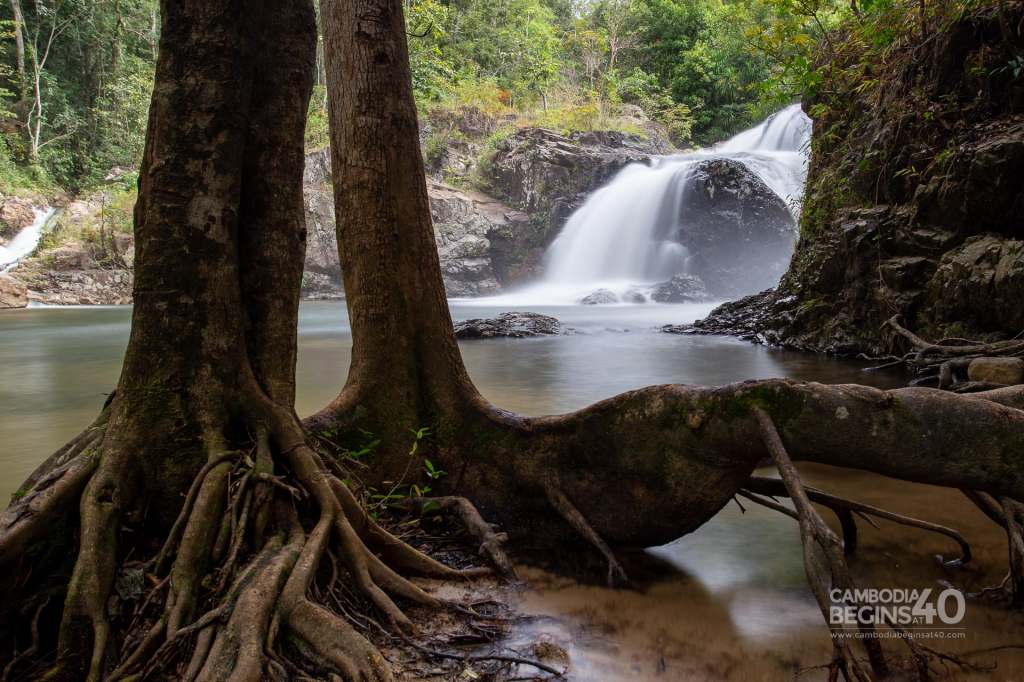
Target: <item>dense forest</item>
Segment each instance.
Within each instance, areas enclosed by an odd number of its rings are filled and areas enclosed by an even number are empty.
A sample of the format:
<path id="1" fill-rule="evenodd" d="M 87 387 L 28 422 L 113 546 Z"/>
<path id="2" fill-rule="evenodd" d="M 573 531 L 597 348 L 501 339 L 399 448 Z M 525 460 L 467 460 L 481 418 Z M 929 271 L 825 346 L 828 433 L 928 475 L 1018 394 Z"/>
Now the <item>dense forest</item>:
<path id="1" fill-rule="evenodd" d="M 727 0 L 408 0 L 406 9 L 414 87 L 419 109 L 475 106 L 519 124 L 574 130 L 630 128 L 618 115 L 623 104 L 640 106 L 648 116 L 666 126 L 676 146 L 702 145 L 722 139 L 796 98 L 814 84 L 813 51 L 824 33 L 850 17 L 879 21 L 902 5 L 891 0 L 755 0 L 739 2 Z M 2 101 L 3 122 L 0 179 L 7 187 L 62 187 L 76 190 L 100 184 L 114 168 L 134 169 L 140 157 L 159 34 L 158 6 L 154 0 L 13 0 L 3 6 Z M 308 128 L 308 144 L 321 147 L 327 141 L 324 62 L 321 44 Z"/>

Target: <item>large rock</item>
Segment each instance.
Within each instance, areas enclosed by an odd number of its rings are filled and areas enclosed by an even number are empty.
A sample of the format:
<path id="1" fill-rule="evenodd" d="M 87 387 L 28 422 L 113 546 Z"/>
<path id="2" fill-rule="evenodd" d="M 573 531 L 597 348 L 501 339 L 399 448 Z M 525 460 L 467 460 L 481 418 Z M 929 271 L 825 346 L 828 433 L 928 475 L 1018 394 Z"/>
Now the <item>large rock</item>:
<path id="1" fill-rule="evenodd" d="M 26 283 L 29 289 L 29 301 L 51 305 L 122 305 L 132 303 L 132 293 L 133 271 L 125 269 L 104 269 L 98 268 L 63 270 L 53 270 L 29 268 L 24 270 L 20 268 L 14 273 Z"/>
<path id="2" fill-rule="evenodd" d="M 22 308 L 26 307 L 28 303 L 27 288 L 22 282 L 5 273 L 0 273 L 0 309 L 9 309 Z"/>
<path id="3" fill-rule="evenodd" d="M 992 233 L 970 238 L 960 246 L 946 253 L 928 284 L 925 318 L 930 321 L 957 320 L 973 329 L 988 332 L 1024 330 L 1024 241 L 1009 239 Z"/>
<path id="4" fill-rule="evenodd" d="M 705 301 L 711 298 L 702 280 L 697 276 L 685 274 L 675 276 L 665 282 L 655 285 L 651 292 L 651 299 L 656 302 L 667 303 L 685 303 Z"/>
<path id="5" fill-rule="evenodd" d="M 615 304 L 620 302 L 619 297 L 611 290 L 602 288 L 594 291 L 580 299 L 578 303 L 584 305 L 602 305 Z"/>
<path id="6" fill-rule="evenodd" d="M 455 336 L 460 339 L 473 339 L 502 337 L 517 338 L 556 335 L 562 333 L 561 324 L 556 318 L 535 313 L 525 312 L 507 312 L 499 315 L 495 318 L 477 318 L 464 321 L 454 324 Z"/>
<path id="7" fill-rule="evenodd" d="M 968 377 L 970 381 L 998 384 L 1013 385 L 1024 383 L 1024 360 L 1013 357 L 983 357 L 974 359 L 968 367 Z"/>
<path id="8" fill-rule="evenodd" d="M 713 159 L 698 163 L 684 180 L 679 205 L 680 215 L 676 218 L 677 232 L 665 236 L 685 246 L 690 255 L 686 271 L 700 279 L 712 296 L 724 298 L 744 295 L 775 286 L 786 270 L 796 239 L 796 226 L 792 215 L 782 199 L 742 163 L 728 159 Z"/>
<path id="9" fill-rule="evenodd" d="M 535 270 L 546 248 L 555 238 L 569 216 L 581 205 L 588 195 L 609 181 L 617 172 L 630 163 L 647 161 L 653 156 L 672 151 L 662 139 L 611 131 L 582 132 L 565 135 L 544 128 L 524 128 L 499 142 L 492 157 L 481 165 L 481 172 L 489 193 L 527 213 L 531 219 L 529 231 L 524 231 L 514 249 L 518 257 L 528 265 L 527 270 Z"/>
<path id="10" fill-rule="evenodd" d="M 18 197 L 0 198 L 0 244 L 4 243 L 5 239 L 13 238 L 22 230 L 32 224 L 35 219 L 35 207 L 31 200 Z"/>
<path id="11" fill-rule="evenodd" d="M 478 296 L 496 293 L 504 286 L 518 281 L 531 274 L 531 270 L 523 266 L 524 258 L 535 259 L 530 247 L 521 248 L 522 235 L 531 229 L 528 216 L 479 192 L 452 187 L 432 180 L 427 182 L 429 199 L 446 291 L 451 296 Z M 329 151 L 325 149 L 307 154 L 304 186 L 307 232 L 306 274 L 304 292 L 305 297 L 328 298 L 341 295 L 341 273 L 338 259 Z"/>
<path id="12" fill-rule="evenodd" d="M 497 293 L 503 286 L 523 277 L 522 273 L 516 270 L 518 263 L 500 246 L 514 241 L 517 235 L 529 228 L 528 217 L 479 192 L 454 188 L 431 180 L 428 189 L 432 217 L 446 291 L 453 296 L 477 296 Z"/>

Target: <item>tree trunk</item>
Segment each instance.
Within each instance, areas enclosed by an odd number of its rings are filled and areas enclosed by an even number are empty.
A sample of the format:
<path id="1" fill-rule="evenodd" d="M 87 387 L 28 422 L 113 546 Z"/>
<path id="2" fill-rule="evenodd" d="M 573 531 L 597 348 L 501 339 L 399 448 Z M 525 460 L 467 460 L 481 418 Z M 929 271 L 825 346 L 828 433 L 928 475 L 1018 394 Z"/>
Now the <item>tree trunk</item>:
<path id="1" fill-rule="evenodd" d="M 342 395 L 309 425 L 329 425 L 336 414 L 358 415 L 360 425 L 381 436 L 384 456 L 374 476 L 397 480 L 407 468 L 411 429 L 437 425 L 438 418 L 455 419 L 443 426 L 456 429 L 459 417 L 477 394 L 468 377 L 451 330 L 452 324 L 441 280 L 439 260 L 429 210 L 423 163 L 419 150 L 418 133 L 401 0 L 324 0 L 321 7 L 328 81 L 332 160 L 339 250 L 353 339 L 351 366 Z"/>
<path id="2" fill-rule="evenodd" d="M 23 96 L 22 92 L 26 78 L 24 32 L 24 18 L 21 6 L 20 0 L 11 0 L 12 16 L 14 24 L 14 33 L 16 52 L 16 61 L 18 77 L 18 91 L 19 99 Z"/>
<path id="3" fill-rule="evenodd" d="M 338 240 L 353 339 L 352 364 L 347 383 L 337 399 L 305 423 L 313 432 L 368 429 L 383 437 L 369 480 L 414 483 L 421 463 L 410 456 L 408 431 L 431 427 L 430 456 L 434 466 L 451 473 L 438 486 L 468 498 L 526 543 L 559 548 L 573 534 L 584 538 L 607 559 L 610 579 L 622 571 L 612 555 L 614 548 L 659 545 L 699 528 L 747 485 L 755 467 L 770 455 L 768 442 L 791 458 L 868 470 L 901 479 L 1024 499 L 1024 392 L 1018 388 L 965 397 L 928 389 L 879 390 L 860 386 L 831 386 L 782 380 L 748 382 L 721 387 L 655 386 L 622 394 L 572 414 L 528 419 L 490 406 L 473 387 L 460 358 L 445 297 L 429 213 L 407 57 L 401 0 L 331 1 L 323 4 Z M 878 649 L 870 648 L 876 671 L 886 667 Z M 774 441 L 764 438 L 769 423 Z"/>
<path id="4" fill-rule="evenodd" d="M 205 681 L 342 677 L 347 680 L 391 680 L 386 660 L 339 612 L 338 592 L 346 582 L 395 630 L 412 625 L 393 599 L 431 607 L 446 606 L 398 573 L 461 579 L 468 574 L 434 561 L 382 529 L 343 482 L 344 467 L 313 450 L 294 411 L 297 312 L 305 243 L 302 185 L 304 127 L 315 67 L 315 22 L 311 3 L 165 1 L 159 56 L 135 214 L 136 262 L 132 331 L 117 392 L 94 424 L 43 464 L 0 518 L 0 566 L 5 598 L 0 609 L 0 659 L 5 671 L 39 670 L 38 652 L 56 650 L 56 660 L 46 679 L 91 680 L 145 677 L 164 671 L 168 677 Z M 53 595 L 63 595 L 59 632 L 39 631 L 39 618 Z M 476 532 L 494 548 L 493 530 L 476 521 Z M 321 569 L 329 555 L 332 569 L 328 578 Z M 18 612 L 35 612 L 30 626 Z"/>

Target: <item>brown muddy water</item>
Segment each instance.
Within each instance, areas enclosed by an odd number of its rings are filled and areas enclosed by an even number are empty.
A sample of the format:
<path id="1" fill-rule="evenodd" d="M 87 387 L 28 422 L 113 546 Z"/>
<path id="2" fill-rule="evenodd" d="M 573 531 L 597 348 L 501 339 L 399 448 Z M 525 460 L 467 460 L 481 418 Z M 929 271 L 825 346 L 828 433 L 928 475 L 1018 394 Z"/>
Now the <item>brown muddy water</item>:
<path id="1" fill-rule="evenodd" d="M 697 532 L 647 553 L 637 588 L 626 591 L 583 585 L 538 569 L 523 567 L 524 588 L 506 588 L 506 595 L 528 618 L 514 630 L 508 645 L 522 651 L 566 650 L 571 680 L 793 680 L 798 671 L 828 662 L 830 638 L 804 579 L 801 548 L 794 520 L 744 502 L 745 512 L 733 503 Z M 658 325 L 692 320 L 706 313 L 709 306 L 530 307 L 579 330 L 576 335 L 537 339 L 478 341 L 461 344 L 469 372 L 485 396 L 504 408 L 535 415 L 568 411 L 628 389 L 655 383 L 720 384 L 744 379 L 782 376 L 831 383 L 858 382 L 889 388 L 903 383 L 900 374 L 863 373 L 863 364 L 757 347 L 730 338 L 675 336 L 653 331 Z M 130 307 L 40 308 L 0 313 L 0 496 L 6 500 L 36 464 L 94 418 L 105 395 L 116 382 L 130 322 Z M 957 528 L 970 540 L 976 559 L 960 569 L 943 568 L 935 556 L 953 557 L 957 547 L 945 538 L 879 521 L 879 530 L 861 522 L 861 546 L 850 565 L 860 587 L 944 590 L 947 584 L 971 592 L 1000 581 L 1006 570 L 1006 541 L 997 528 L 956 492 L 893 480 L 861 472 L 800 465 L 810 483 L 862 501 Z M 298 413 L 316 410 L 336 394 L 347 372 L 350 338 L 343 303 L 304 303 L 300 311 Z M 951 653 L 1024 643 L 1024 618 L 979 599 L 968 599 L 963 621 L 921 643 Z M 973 671 L 935 666 L 950 679 L 1024 682 L 1024 649 L 1010 649 L 970 658 L 985 669 Z M 485 317 L 501 311 L 497 308 L 453 302 L 453 318 Z M 799 680 L 826 680 L 826 672 L 810 669 Z M 899 643 L 887 642 L 886 648 L 903 655 Z"/>

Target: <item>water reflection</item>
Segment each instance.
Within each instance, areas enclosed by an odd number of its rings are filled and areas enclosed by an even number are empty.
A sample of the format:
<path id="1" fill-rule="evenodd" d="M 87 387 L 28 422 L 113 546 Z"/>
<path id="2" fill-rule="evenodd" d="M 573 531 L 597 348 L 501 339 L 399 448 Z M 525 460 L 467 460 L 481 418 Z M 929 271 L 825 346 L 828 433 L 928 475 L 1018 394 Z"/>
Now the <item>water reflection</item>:
<path id="1" fill-rule="evenodd" d="M 543 616 L 536 629 L 521 634 L 562 640 L 573 655 L 574 677 L 580 680 L 791 679 L 797 668 L 827 661 L 829 642 L 804 581 L 800 544 L 794 521 L 748 504 L 744 514 L 732 503 L 699 531 L 650 553 L 673 568 L 638 592 L 585 587 L 537 572 L 530 573 L 535 589 L 520 594 L 525 611 Z M 862 373 L 862 364 L 757 347 L 729 338 L 674 336 L 653 331 L 658 325 L 691 320 L 706 313 L 707 306 L 563 307 L 531 309 L 553 315 L 580 331 L 577 335 L 539 339 L 474 341 L 461 344 L 470 374 L 485 396 L 502 407 L 533 415 L 568 411 L 628 389 L 656 383 L 720 384 L 744 379 L 782 376 L 833 383 L 856 382 L 888 387 L 902 383 L 899 374 Z M 129 328 L 130 308 L 31 309 L 0 313 L 0 496 L 5 499 L 37 463 L 92 420 L 117 378 Z M 963 571 L 946 570 L 930 557 L 954 551 L 947 540 L 887 524 L 878 531 L 862 525 L 862 549 L 851 567 L 863 586 L 935 587 L 942 579 L 973 590 L 998 581 L 1005 570 L 1005 541 L 996 527 L 956 494 L 861 473 L 800 465 L 813 484 L 903 513 L 958 527 L 971 539 L 977 560 Z M 306 303 L 301 307 L 298 376 L 298 412 L 306 415 L 334 398 L 347 372 L 351 342 L 343 303 Z M 955 651 L 1013 642 L 1024 629 L 1024 618 L 971 601 L 968 610 L 968 640 L 944 648 Z M 1013 651 L 998 656 L 1000 679 L 1024 679 L 1024 657 Z M 502 309 L 457 301 L 452 307 L 455 319 L 490 316 Z M 990 679 L 983 673 L 967 679 Z"/>
<path id="2" fill-rule="evenodd" d="M 473 341 L 461 345 L 470 374 L 486 398 L 507 409 L 532 415 L 566 412 L 629 389 L 660 383 L 720 384 L 744 379 L 783 376 L 834 383 L 871 381 L 882 386 L 899 385 L 899 376 L 862 373 L 857 365 L 819 357 L 758 347 L 730 338 L 667 335 L 656 331 L 659 325 L 693 320 L 706 314 L 710 305 L 650 306 L 573 306 L 539 307 L 532 310 L 553 315 L 578 331 L 575 335 L 536 339 Z M 116 382 L 129 331 L 130 307 L 79 307 L 5 311 L 0 317 L 0 443 L 0 497 L 9 495 L 38 462 L 89 423 Z M 300 313 L 297 409 L 308 415 L 335 397 L 347 374 L 351 340 L 344 303 L 336 302 L 303 303 Z M 493 316 L 504 309 L 467 302 L 453 302 L 454 319 Z"/>

